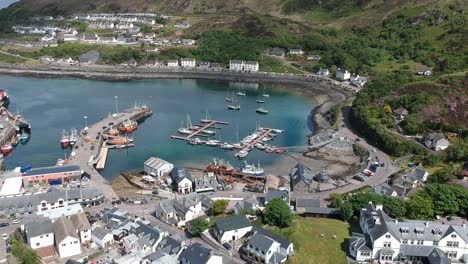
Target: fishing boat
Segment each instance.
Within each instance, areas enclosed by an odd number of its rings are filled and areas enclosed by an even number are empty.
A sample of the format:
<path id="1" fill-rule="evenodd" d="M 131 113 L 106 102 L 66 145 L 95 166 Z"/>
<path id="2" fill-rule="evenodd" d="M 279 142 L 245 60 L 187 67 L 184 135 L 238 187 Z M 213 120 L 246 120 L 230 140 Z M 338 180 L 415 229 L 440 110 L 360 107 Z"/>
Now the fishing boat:
<path id="1" fill-rule="evenodd" d="M 268 110 L 263 107 L 260 107 L 256 109 L 256 112 L 260 114 L 268 114 L 269 112 Z"/>
<path id="2" fill-rule="evenodd" d="M 239 151 L 239 152 L 235 154 L 235 156 L 241 159 L 246 157 L 248 155 L 248 151 L 243 150 Z"/>
<path id="3" fill-rule="evenodd" d="M 242 92 L 241 93 L 240 87 L 236 93 L 238 96 L 246 96 L 246 93 Z"/>
<path id="4" fill-rule="evenodd" d="M 107 141 L 107 144 L 114 145 L 120 145 L 129 143 L 133 142 L 133 139 L 131 139 L 124 137 L 117 137 Z"/>
<path id="5" fill-rule="evenodd" d="M 13 147 L 10 143 L 8 143 L 4 145 L 0 148 L 2 154 L 6 156 L 7 155 L 11 153 L 12 152 L 14 148 Z"/>
<path id="6" fill-rule="evenodd" d="M 18 138 L 17 137 L 13 137 L 11 141 L 11 145 L 14 147 L 16 147 L 19 143 L 20 142 Z"/>
<path id="7" fill-rule="evenodd" d="M 276 150 L 275 148 L 275 153 L 280 154 L 284 154 L 286 151 L 286 149 L 277 148 Z"/>
<path id="8" fill-rule="evenodd" d="M 120 131 L 114 128 L 112 128 L 108 130 L 107 134 L 110 136 L 118 136 L 119 132 Z"/>
<path id="9" fill-rule="evenodd" d="M 226 175 L 231 175 L 234 173 L 234 169 L 229 162 L 224 162 L 224 160 L 215 158 L 212 163 L 207 166 L 206 169 L 209 172 L 213 172 L 217 174 Z"/>
<path id="10" fill-rule="evenodd" d="M 20 136 L 19 138 L 21 143 L 24 144 L 28 142 L 29 140 L 29 134 L 27 134 L 27 133 L 23 131 Z"/>
<path id="11" fill-rule="evenodd" d="M 264 177 L 265 174 L 263 168 L 261 168 L 260 164 L 260 162 L 256 168 L 256 166 L 252 164 L 248 164 L 247 162 L 244 162 L 244 166 L 241 168 L 241 172 L 250 176 L 257 177 Z"/>
<path id="12" fill-rule="evenodd" d="M 0 107 L 7 107 L 10 102 L 10 100 L 6 90 L 0 90 Z"/>
<path id="13" fill-rule="evenodd" d="M 65 148 L 69 146 L 70 144 L 70 138 L 68 134 L 69 133 L 64 130 L 62 132 L 62 137 L 60 141 L 61 145 Z"/>
<path id="14" fill-rule="evenodd" d="M 124 121 L 119 127 L 118 130 L 123 133 L 130 133 L 136 130 L 138 126 L 138 123 L 136 121 L 132 120 L 126 120 L 128 121 Z"/>
<path id="15" fill-rule="evenodd" d="M 70 145 L 74 145 L 77 142 L 78 138 L 78 131 L 74 128 L 71 129 L 70 138 Z"/>

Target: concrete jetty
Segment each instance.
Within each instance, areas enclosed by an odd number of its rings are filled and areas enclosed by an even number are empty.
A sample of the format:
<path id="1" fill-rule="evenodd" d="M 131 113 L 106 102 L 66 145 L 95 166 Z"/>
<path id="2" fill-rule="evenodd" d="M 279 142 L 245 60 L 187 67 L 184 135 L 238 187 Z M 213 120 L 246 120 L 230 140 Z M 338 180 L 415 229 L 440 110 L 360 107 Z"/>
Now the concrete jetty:
<path id="1" fill-rule="evenodd" d="M 109 200 L 119 199 L 118 195 L 115 192 L 108 181 L 95 169 L 94 165 L 100 160 L 103 148 L 104 141 L 101 135 L 111 126 L 117 127 L 126 120 L 140 120 L 152 114 L 152 109 L 144 105 L 142 106 L 136 106 L 123 112 L 111 115 L 88 127 L 87 130 L 82 130 L 75 145 L 75 156 L 71 163 L 71 164 L 78 165 L 87 173 L 91 176 L 91 186 L 101 189 Z M 104 168 L 105 160 L 98 166 Z"/>

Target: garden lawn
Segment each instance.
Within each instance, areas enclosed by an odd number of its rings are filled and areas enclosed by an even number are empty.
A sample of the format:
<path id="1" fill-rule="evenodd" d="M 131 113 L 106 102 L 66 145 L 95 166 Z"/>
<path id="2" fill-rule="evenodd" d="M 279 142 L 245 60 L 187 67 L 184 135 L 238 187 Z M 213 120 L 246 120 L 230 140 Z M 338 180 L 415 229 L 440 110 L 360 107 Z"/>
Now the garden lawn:
<path id="1" fill-rule="evenodd" d="M 277 228 L 272 231 L 286 238 L 294 243 L 295 255 L 291 257 L 287 263 L 292 264 L 335 264 L 346 263 L 346 253 L 342 248 L 346 245 L 349 234 L 349 224 L 339 220 L 323 218 L 311 218 L 295 217 L 292 224 L 289 228 L 279 229 Z M 331 237 L 336 234 L 337 240 Z M 320 234 L 324 234 L 324 238 L 320 238 Z"/>

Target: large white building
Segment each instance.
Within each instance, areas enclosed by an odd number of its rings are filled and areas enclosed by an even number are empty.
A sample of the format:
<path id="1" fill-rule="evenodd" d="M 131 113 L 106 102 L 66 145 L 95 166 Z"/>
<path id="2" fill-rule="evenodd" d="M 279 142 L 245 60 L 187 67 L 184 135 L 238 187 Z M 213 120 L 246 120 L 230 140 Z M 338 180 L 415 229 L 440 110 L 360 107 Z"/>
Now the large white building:
<path id="1" fill-rule="evenodd" d="M 246 71 L 255 72 L 259 70 L 259 63 L 256 61 L 250 61 L 234 60 L 230 60 L 229 67 L 230 70 L 235 71 Z"/>
<path id="2" fill-rule="evenodd" d="M 60 258 L 64 258 L 73 256 L 81 254 L 81 246 L 78 233 L 77 233 L 75 228 L 71 220 L 64 217 L 57 219 L 53 224 L 53 229 L 55 237 L 55 245 Z"/>
<path id="3" fill-rule="evenodd" d="M 144 164 L 144 171 L 149 175 L 155 176 L 162 177 L 171 172 L 174 167 L 174 165 L 173 164 L 161 159 L 153 157 L 150 157 Z"/>
<path id="4" fill-rule="evenodd" d="M 192 68 L 196 67 L 196 60 L 193 58 L 185 58 L 181 59 L 181 66 L 185 68 Z"/>
<path id="5" fill-rule="evenodd" d="M 361 209 L 360 218 L 360 224 L 363 234 L 354 234 L 350 240 L 349 249 L 352 256 L 358 261 L 364 261 L 372 259 L 391 264 L 400 261 L 421 261 L 421 263 L 436 264 L 467 263 L 468 255 L 468 228 L 465 223 L 456 224 L 448 223 L 438 223 L 430 221 L 416 220 L 404 220 L 394 219 L 388 216 L 383 210 L 383 205 L 374 206 L 371 202 L 365 208 Z"/>
<path id="6" fill-rule="evenodd" d="M 55 245 L 54 244 L 54 234 L 52 228 L 52 224 L 51 219 L 45 218 L 43 219 L 39 219 L 35 221 L 29 223 L 25 225 L 24 230 L 28 244 L 32 249 L 36 249 Z"/>

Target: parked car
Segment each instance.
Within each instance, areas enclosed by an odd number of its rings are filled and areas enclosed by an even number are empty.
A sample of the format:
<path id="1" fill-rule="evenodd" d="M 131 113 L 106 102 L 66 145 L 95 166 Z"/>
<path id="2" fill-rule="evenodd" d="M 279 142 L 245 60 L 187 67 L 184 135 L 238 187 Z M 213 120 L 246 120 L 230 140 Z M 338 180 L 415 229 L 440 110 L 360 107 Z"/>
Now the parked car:
<path id="1" fill-rule="evenodd" d="M 3 227 L 8 227 L 9 225 L 9 223 L 0 223 L 0 228 Z"/>
<path id="2" fill-rule="evenodd" d="M 382 163 L 381 162 L 380 167 L 384 167 L 385 165 L 386 164 Z"/>
<path id="3" fill-rule="evenodd" d="M 222 244 L 224 248 L 225 247 L 227 250 L 231 250 L 232 248 L 230 244 L 226 242 Z"/>

